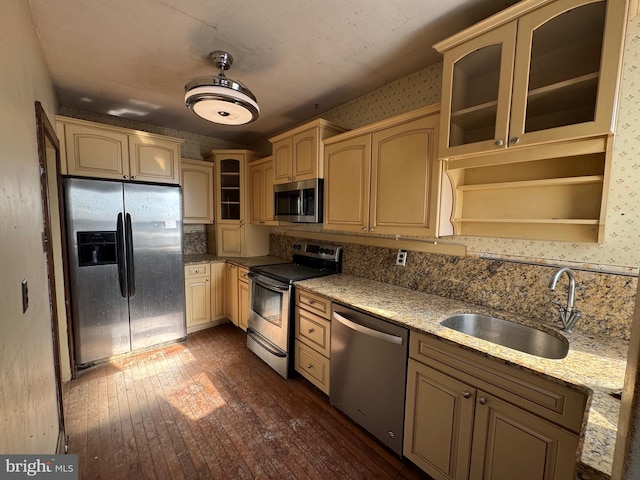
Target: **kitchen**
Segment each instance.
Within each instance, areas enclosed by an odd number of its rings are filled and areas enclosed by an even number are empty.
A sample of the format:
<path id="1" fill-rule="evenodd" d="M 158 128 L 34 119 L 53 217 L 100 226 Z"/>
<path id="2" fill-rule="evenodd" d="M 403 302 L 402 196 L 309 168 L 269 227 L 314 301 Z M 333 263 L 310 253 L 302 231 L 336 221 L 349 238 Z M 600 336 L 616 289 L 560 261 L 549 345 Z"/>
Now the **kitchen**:
<path id="1" fill-rule="evenodd" d="M 13 69 L 6 79 L 6 91 L 16 92 L 7 102 L 3 123 L 7 157 L 16 159 L 7 162 L 4 180 L 18 178 L 4 190 L 15 193 L 13 201 L 7 195 L 8 215 L 15 228 L 3 232 L 3 244 L 10 246 L 3 261 L 3 271 L 14 272 L 3 279 L 3 318 L 3 338 L 15 339 L 2 365 L 15 366 L 2 371 L 6 392 L 15 391 L 17 396 L 3 396 L 4 406 L 17 413 L 16 400 L 29 391 L 38 391 L 31 383 L 39 380 L 50 381 L 50 373 L 42 371 L 41 366 L 50 364 L 45 351 L 35 356 L 47 344 L 42 337 L 42 323 L 47 317 L 48 298 L 44 281 L 42 259 L 31 257 L 28 252 L 40 251 L 40 221 L 39 187 L 35 178 L 32 100 L 42 100 L 51 119 L 56 113 L 65 116 L 79 116 L 77 112 L 55 108 L 57 103 L 41 59 L 41 53 L 30 25 L 29 12 L 18 6 L 10 10 L 5 31 L 13 32 L 19 27 L 30 34 L 18 44 L 19 33 L 15 34 L 15 44 L 3 53 L 3 65 L 21 65 L 25 57 L 33 60 L 25 69 Z M 637 209 L 633 186 L 635 182 L 633 152 L 637 143 L 634 122 L 636 113 L 633 83 L 634 68 L 623 68 L 621 100 L 619 107 L 607 212 L 607 236 L 603 244 L 513 240 L 499 241 L 494 237 L 468 236 L 462 242 L 469 252 L 552 260 L 557 259 L 597 265 L 619 266 L 621 273 L 637 268 L 635 233 L 638 229 L 634 213 Z M 423 242 L 395 241 L 381 247 L 397 252 L 401 244 L 409 252 L 406 270 L 382 264 L 378 270 L 366 268 L 379 260 L 375 244 L 350 247 L 363 255 L 355 257 L 353 252 L 345 256 L 344 271 L 363 277 L 372 276 L 386 283 L 401 283 L 413 289 L 424 291 L 427 283 L 438 286 L 436 271 L 430 279 L 422 279 L 431 272 L 423 266 L 442 261 L 447 270 L 463 264 L 473 268 L 474 257 L 469 256 L 450 263 L 442 260 L 443 256 L 427 257 L 435 248 L 448 248 L 446 239 L 434 248 Z M 355 112 L 362 117 L 367 114 L 367 103 L 379 100 L 402 109 L 407 95 L 403 90 L 407 85 L 415 89 L 416 102 L 404 111 L 439 102 L 441 85 L 440 66 L 429 67 L 395 84 L 398 90 L 386 88 L 339 109 L 331 120 L 339 125 L 343 123 L 337 115 Z M 272 254 L 287 259 L 292 237 L 314 238 L 319 233 L 312 230 L 303 236 L 300 229 L 285 230 L 278 226 L 275 236 Z M 465 292 L 465 301 L 476 304 L 480 298 L 490 299 L 491 307 L 500 306 L 503 299 L 495 293 L 505 289 L 503 277 L 496 284 L 478 292 Z M 594 317 L 597 305 L 607 299 L 599 280 L 594 280 L 593 290 L 588 290 L 593 301 L 585 302 L 586 296 L 577 295 L 576 307 L 593 309 L 583 320 Z M 31 306 L 25 316 L 17 312 L 15 288 L 25 276 L 30 279 Z M 637 47 L 632 40 L 637 29 L 637 16 L 628 23 L 625 59 L 632 58 Z M 359 124 L 347 125 L 353 128 L 368 125 L 403 112 L 389 107 L 382 118 L 359 118 Z M 7 422 L 9 438 L 20 438 L 24 420 L 18 414 L 15 421 Z M 47 426 L 55 415 L 39 404 L 37 408 L 29 407 L 31 411 L 42 411 L 35 424 Z M 624 322 L 629 322 L 633 293 L 622 297 L 623 306 L 615 304 L 611 308 L 626 312 Z M 449 280 L 451 289 L 458 288 L 470 272 L 463 269 Z M 11 374 L 13 370 L 29 373 L 23 387 Z M 635 276 L 611 275 L 605 277 L 615 283 L 621 278 L 635 282 Z M 207 230 L 201 227 L 195 227 L 189 232 L 201 238 Z M 549 299 L 549 293 L 545 290 L 532 300 Z M 362 265 L 349 262 L 349 258 L 367 259 Z M 525 287 L 528 273 L 517 273 L 524 283 L 520 290 Z M 188 154 L 194 151 L 185 148 L 182 155 L 188 158 L 198 158 Z M 613 322 L 608 328 L 617 329 L 619 324 Z M 376 237 L 371 235 L 365 242 L 374 242 Z M 5 324 L 4 318 L 16 320 Z M 545 283 L 549 281 L 550 275 L 545 274 Z M 561 289 L 557 298 L 564 299 Z M 590 275 L 581 274 L 581 281 Z M 441 294 L 448 288 L 441 286 Z M 547 309 L 545 315 L 551 315 L 551 310 Z"/>

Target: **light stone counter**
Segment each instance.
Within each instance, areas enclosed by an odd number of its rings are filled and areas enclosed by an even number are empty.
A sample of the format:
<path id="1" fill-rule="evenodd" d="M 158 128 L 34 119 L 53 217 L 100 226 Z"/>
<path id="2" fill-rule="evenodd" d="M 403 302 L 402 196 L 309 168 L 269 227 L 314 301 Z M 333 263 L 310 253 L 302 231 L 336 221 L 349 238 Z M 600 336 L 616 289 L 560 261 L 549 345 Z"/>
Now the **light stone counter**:
<path id="1" fill-rule="evenodd" d="M 208 263 L 226 262 L 234 264 L 241 267 L 248 268 L 256 266 L 266 265 L 280 263 L 285 263 L 288 261 L 275 256 L 239 257 L 222 257 L 209 254 L 184 255 L 184 264 L 186 265 Z"/>
<path id="2" fill-rule="evenodd" d="M 588 421 L 584 434 L 584 443 L 578 469 L 585 479 L 610 478 L 619 411 L 619 401 L 609 394 L 621 392 L 624 380 L 628 343 L 623 340 L 580 333 L 564 334 L 556 326 L 484 307 L 470 304 L 345 274 L 341 274 L 297 282 L 295 287 L 313 292 L 418 331 L 436 336 L 500 361 L 548 378 L 556 382 L 570 385 L 588 394 L 591 400 Z M 460 313 L 479 313 L 507 319 L 538 328 L 568 339 L 570 346 L 568 356 L 560 360 L 545 359 L 504 347 L 466 335 L 442 326 L 438 323 L 448 317 Z"/>

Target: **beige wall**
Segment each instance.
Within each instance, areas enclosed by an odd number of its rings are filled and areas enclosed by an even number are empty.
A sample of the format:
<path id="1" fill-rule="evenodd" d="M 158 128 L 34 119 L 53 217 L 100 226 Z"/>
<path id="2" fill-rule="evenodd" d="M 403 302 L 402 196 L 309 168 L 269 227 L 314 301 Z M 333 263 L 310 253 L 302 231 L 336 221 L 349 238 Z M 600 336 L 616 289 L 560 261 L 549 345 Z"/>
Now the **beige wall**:
<path id="1" fill-rule="evenodd" d="M 34 100 L 40 100 L 51 119 L 56 109 L 55 95 L 34 28 L 28 2 L 23 0 L 4 0 L 0 7 L 0 111 L 0 217 L 2 221 L 0 234 L 0 453 L 55 453 L 58 427 L 52 346 L 51 321 L 45 258 L 41 244 L 42 216 L 34 109 Z M 29 307 L 26 313 L 22 314 L 21 291 L 20 285 L 23 278 L 29 282 Z"/>

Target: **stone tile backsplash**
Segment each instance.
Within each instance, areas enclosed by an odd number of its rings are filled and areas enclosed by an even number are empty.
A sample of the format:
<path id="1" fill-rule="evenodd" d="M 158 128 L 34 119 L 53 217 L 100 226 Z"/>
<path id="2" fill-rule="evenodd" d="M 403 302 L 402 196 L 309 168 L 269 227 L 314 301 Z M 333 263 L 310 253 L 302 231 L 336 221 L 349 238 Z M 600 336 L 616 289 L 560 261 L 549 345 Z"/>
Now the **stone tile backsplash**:
<path id="1" fill-rule="evenodd" d="M 207 235 L 204 226 L 200 225 L 184 225 L 183 230 L 183 241 L 184 245 L 183 250 L 184 255 L 205 254 L 207 253 Z"/>
<path id="2" fill-rule="evenodd" d="M 545 321 L 555 322 L 557 318 L 557 308 L 551 301 L 566 303 L 568 283 L 566 275 L 560 279 L 555 291 L 549 290 L 549 282 L 557 267 L 523 264 L 472 257 L 462 257 L 409 251 L 406 267 L 395 266 L 397 249 L 392 249 L 347 243 L 343 243 L 343 272 L 353 275 L 487 307 Z M 629 276 L 574 270 L 577 279 L 575 307 L 583 313 L 576 330 L 629 339 L 638 278 Z M 305 239 L 276 234 L 270 234 L 270 254 L 290 259 L 293 243 Z"/>

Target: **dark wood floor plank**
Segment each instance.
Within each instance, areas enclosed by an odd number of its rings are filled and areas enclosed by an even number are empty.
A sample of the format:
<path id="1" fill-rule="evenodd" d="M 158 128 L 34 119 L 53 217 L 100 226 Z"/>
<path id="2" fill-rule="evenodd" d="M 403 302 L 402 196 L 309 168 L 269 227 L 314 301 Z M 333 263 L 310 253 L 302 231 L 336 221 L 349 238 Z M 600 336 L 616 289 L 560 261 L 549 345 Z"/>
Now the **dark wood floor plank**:
<path id="1" fill-rule="evenodd" d="M 237 479 L 301 479 L 305 480 L 382 479 L 420 480 L 429 478 L 408 461 L 400 459 L 330 405 L 327 397 L 301 377 L 284 380 L 246 348 L 246 334 L 234 326 L 227 324 L 190 335 L 185 342 L 168 345 L 158 349 L 124 357 L 86 370 L 63 388 L 70 453 L 79 453 L 81 479 Z"/>

